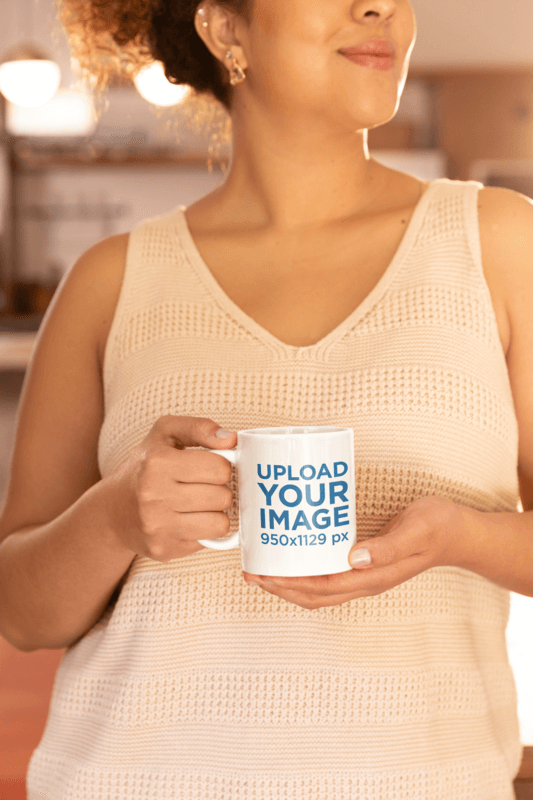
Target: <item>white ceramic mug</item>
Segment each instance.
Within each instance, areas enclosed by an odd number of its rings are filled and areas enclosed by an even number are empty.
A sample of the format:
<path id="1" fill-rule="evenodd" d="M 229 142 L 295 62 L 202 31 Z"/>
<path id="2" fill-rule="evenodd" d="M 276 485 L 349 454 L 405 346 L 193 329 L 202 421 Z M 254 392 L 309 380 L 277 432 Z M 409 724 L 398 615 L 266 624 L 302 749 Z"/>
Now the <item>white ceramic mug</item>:
<path id="1" fill-rule="evenodd" d="M 324 427 L 285 427 L 239 431 L 236 450 L 214 450 L 238 467 L 239 486 L 240 530 L 231 536 L 219 539 L 201 540 L 200 544 L 212 549 L 225 550 L 241 546 L 243 570 L 255 574 L 292 577 L 332 574 L 350 570 L 348 555 L 356 540 L 356 504 L 354 474 L 354 441 L 352 428 Z"/>

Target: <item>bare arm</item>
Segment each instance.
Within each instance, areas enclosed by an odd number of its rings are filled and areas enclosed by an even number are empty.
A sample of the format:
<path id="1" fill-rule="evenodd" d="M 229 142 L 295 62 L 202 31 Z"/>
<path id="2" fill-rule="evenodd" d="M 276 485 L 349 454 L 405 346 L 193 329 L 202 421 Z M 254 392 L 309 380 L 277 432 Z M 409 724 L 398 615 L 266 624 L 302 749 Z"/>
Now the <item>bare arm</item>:
<path id="1" fill-rule="evenodd" d="M 118 471 L 102 480 L 97 465 L 97 443 L 103 416 L 102 356 L 120 290 L 125 261 L 128 236 L 117 236 L 100 243 L 86 253 L 72 269 L 56 295 L 39 334 L 36 350 L 25 380 L 20 406 L 9 483 L 0 519 L 0 632 L 19 649 L 60 648 L 73 643 L 98 620 L 137 552 L 162 561 L 201 550 L 197 540 L 227 533 L 227 517 L 221 512 L 230 506 L 228 463 L 218 455 L 178 449 L 183 445 L 197 444 L 214 447 L 235 446 L 234 436 L 222 441 L 213 437 L 219 426 L 209 420 L 171 418 L 161 421 L 147 443 L 137 449 Z M 154 493 L 164 487 L 164 502 L 154 502 Z M 165 507 L 167 518 L 160 519 Z"/>
<path id="2" fill-rule="evenodd" d="M 0 630 L 4 636 L 22 649 L 38 646 L 35 635 L 42 634 L 44 647 L 64 647 L 81 628 L 90 626 L 102 612 L 115 587 L 135 555 L 118 546 L 111 536 L 101 492 L 90 489 L 100 481 L 96 456 L 98 434 L 103 418 L 103 397 L 98 342 L 112 318 L 113 287 L 116 301 L 120 287 L 120 263 L 125 261 L 127 237 L 118 237 L 100 244 L 84 255 L 67 276 L 55 297 L 40 332 L 35 353 L 26 375 L 18 415 L 16 436 L 10 475 L 0 526 L 0 584 L 2 591 Z M 35 621 L 35 629 L 26 642 L 29 620 Z M 69 616 L 77 618 L 81 607 L 85 609 L 84 618 L 73 623 Z M 56 616 L 59 612 L 65 618 L 59 626 Z M 77 536 L 70 535 L 73 528 L 79 532 Z M 118 285 L 111 286 L 112 275 Z"/>
<path id="3" fill-rule="evenodd" d="M 507 311 L 509 334 L 509 344 L 506 357 L 519 431 L 519 448 L 518 471 L 522 504 L 525 513 L 475 514 L 473 519 L 482 535 L 475 539 L 479 546 L 472 554 L 472 569 L 510 590 L 533 597 L 533 328 L 532 321 L 533 295 L 533 201 L 522 194 L 503 188 L 488 187 L 480 191 L 479 200 L 480 231 L 484 266 L 491 284 L 496 286 Z"/>

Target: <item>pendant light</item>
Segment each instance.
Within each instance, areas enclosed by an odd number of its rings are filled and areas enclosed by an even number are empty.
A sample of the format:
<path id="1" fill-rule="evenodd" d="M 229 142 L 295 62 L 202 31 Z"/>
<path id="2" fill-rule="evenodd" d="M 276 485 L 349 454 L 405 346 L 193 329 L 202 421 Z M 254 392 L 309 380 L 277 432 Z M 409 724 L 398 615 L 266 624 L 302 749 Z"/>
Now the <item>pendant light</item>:
<path id="1" fill-rule="evenodd" d="M 183 101 L 189 93 L 190 89 L 187 85 L 173 84 L 166 78 L 163 66 L 161 62 L 155 61 L 147 67 L 140 71 L 134 78 L 134 83 L 140 95 L 149 102 L 154 105 L 161 107 L 166 107 L 178 104 Z"/>
<path id="2" fill-rule="evenodd" d="M 39 107 L 50 100 L 56 93 L 60 83 L 61 75 L 59 67 L 39 45 L 35 44 L 35 5 L 38 0 L 17 0 L 20 28 L 26 30 L 29 40 L 18 44 L 4 53 L 0 59 L 0 91 L 10 103 L 29 108 Z"/>
<path id="3" fill-rule="evenodd" d="M 45 52 L 33 43 L 19 45 L 6 52 L 0 61 L 0 92 L 12 103 L 26 107 L 37 107 L 47 102 L 55 95 L 60 83 L 61 75 L 59 67 L 53 60 L 49 59 Z"/>

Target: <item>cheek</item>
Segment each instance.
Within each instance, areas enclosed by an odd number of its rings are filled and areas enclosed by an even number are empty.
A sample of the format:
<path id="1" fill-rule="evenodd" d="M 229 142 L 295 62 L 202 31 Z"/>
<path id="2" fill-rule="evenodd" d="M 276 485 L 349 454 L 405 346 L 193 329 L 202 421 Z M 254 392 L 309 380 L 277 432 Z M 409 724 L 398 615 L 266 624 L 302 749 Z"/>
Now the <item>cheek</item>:
<path id="1" fill-rule="evenodd" d="M 326 60 L 328 54 L 326 50 L 296 37 L 273 36 L 255 36 L 249 64 L 256 76 L 260 76 L 260 83 L 269 93 L 278 96 L 291 96 L 293 102 L 298 98 L 302 100 L 320 96 L 330 88 L 327 81 L 331 79 L 331 73 Z"/>
<path id="2" fill-rule="evenodd" d="M 402 15 L 402 40 L 404 43 L 406 54 L 413 45 L 416 39 L 417 31 L 417 27 L 416 18 L 412 6 L 408 3 L 405 8 Z"/>
<path id="3" fill-rule="evenodd" d="M 257 28 L 262 34 L 273 38 L 286 37 L 290 39 L 301 39 L 315 42 L 319 41 L 324 32 L 329 15 L 325 14 L 322 0 L 270 0 L 255 0 L 253 8 L 253 15 L 252 26 Z"/>
<path id="4" fill-rule="evenodd" d="M 251 36 L 250 41 L 253 61 L 259 61 L 258 66 L 272 73 L 275 69 L 285 80 L 290 75 L 294 81 L 300 76 L 317 75 L 326 68 L 326 64 L 319 63 L 327 57 L 329 50 L 327 42 L 330 32 L 328 28 L 328 15 L 324 13 L 323 2 L 308 0 L 256 0 L 253 19 L 250 29 Z"/>

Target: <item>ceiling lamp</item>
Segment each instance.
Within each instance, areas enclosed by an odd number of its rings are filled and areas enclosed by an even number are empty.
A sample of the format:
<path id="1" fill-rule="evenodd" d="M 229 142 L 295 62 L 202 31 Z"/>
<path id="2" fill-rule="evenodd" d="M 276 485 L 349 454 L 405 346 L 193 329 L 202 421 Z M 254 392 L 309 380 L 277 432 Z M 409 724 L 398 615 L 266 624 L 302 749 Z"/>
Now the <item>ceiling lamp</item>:
<path id="1" fill-rule="evenodd" d="M 165 75 L 163 65 L 157 61 L 142 70 L 135 76 L 134 81 L 136 88 L 141 96 L 153 105 L 166 107 L 178 104 L 183 101 L 191 89 L 186 85 L 182 85 L 174 84 L 168 81 Z"/>
<path id="2" fill-rule="evenodd" d="M 12 103 L 25 107 L 37 107 L 49 101 L 56 93 L 60 83 L 61 76 L 59 67 L 55 62 L 49 59 L 45 53 L 33 44 L 19 46 L 7 52 L 3 57 L 0 64 L 0 92 Z"/>

